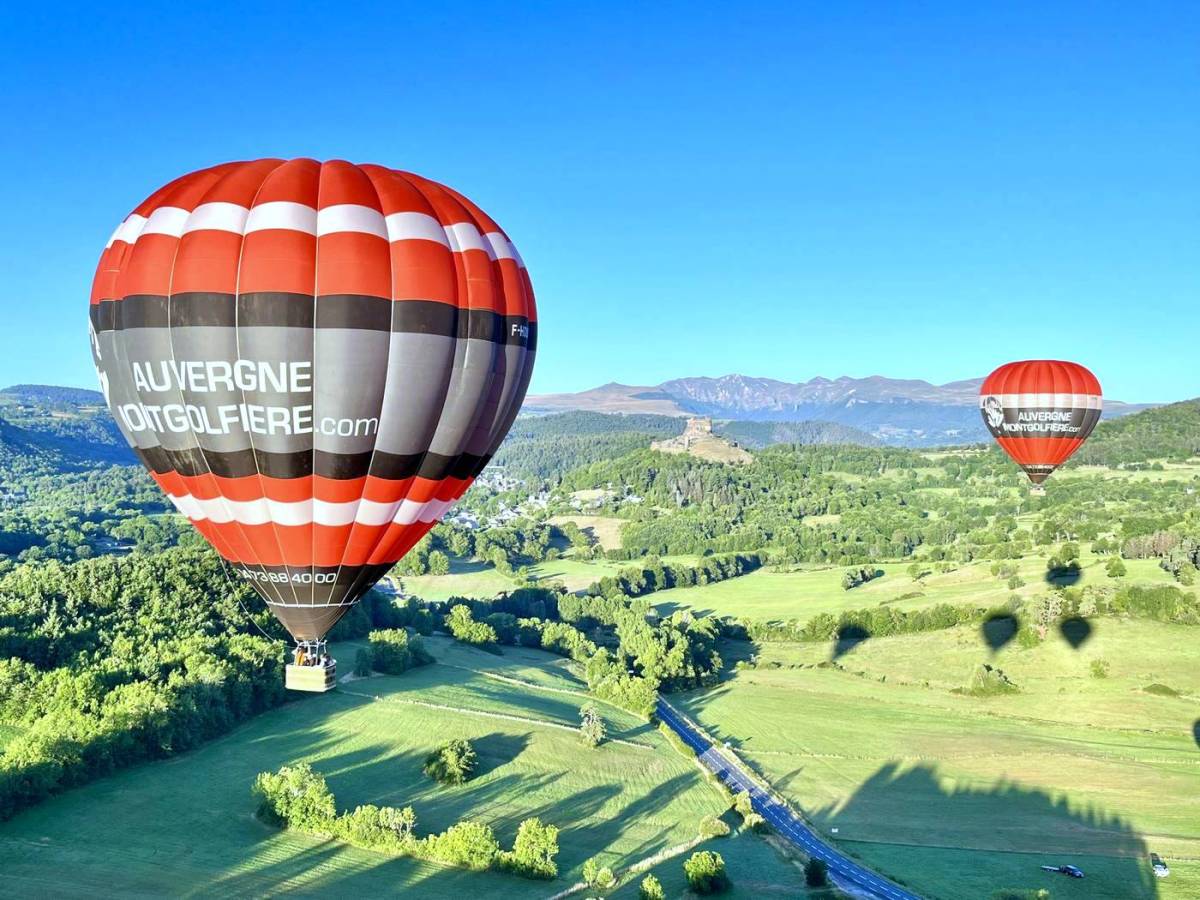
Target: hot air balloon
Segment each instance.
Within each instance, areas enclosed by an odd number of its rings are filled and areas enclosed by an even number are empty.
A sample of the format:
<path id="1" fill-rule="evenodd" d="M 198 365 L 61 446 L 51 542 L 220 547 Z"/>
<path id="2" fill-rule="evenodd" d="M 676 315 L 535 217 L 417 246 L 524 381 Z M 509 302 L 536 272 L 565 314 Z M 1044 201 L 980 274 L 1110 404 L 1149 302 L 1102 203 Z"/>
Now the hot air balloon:
<path id="1" fill-rule="evenodd" d="M 1051 473 L 1079 449 L 1100 419 L 1102 408 L 1101 386 L 1095 376 L 1086 368 L 1076 363 L 1053 360 L 1030 360 L 1010 363 L 997 368 L 985 379 L 980 391 L 980 407 L 985 425 L 1005 452 L 1022 467 L 1035 486 L 1040 486 Z"/>
<path id="2" fill-rule="evenodd" d="M 104 395 L 121 432 L 160 487 L 240 577 L 250 582 L 297 643 L 294 682 L 317 691 L 332 686 L 332 665 L 311 676 L 298 664 L 325 659 L 324 635 L 461 497 L 498 448 L 524 399 L 534 360 L 537 328 L 533 289 L 520 256 L 499 225 L 459 192 L 411 173 L 342 161 L 262 159 L 220 165 L 182 176 L 152 194 L 119 225 L 101 256 L 90 300 L 90 334 L 95 365 Z"/>

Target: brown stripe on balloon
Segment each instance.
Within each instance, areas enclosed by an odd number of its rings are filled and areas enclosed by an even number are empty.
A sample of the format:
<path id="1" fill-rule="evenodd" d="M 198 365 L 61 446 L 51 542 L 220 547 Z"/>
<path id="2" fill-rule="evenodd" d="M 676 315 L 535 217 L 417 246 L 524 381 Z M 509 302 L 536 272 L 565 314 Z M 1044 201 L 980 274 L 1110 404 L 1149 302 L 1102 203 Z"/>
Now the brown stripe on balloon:
<path id="1" fill-rule="evenodd" d="M 315 298 L 309 295 L 280 292 L 259 292 L 238 295 L 212 292 L 189 292 L 170 295 L 132 295 L 120 300 L 105 300 L 90 306 L 89 315 L 96 333 L 140 328 L 204 326 L 209 327 L 282 327 L 351 329 L 434 335 L 523 346 L 532 351 L 537 343 L 537 323 L 523 316 L 503 316 L 487 309 L 461 309 L 442 302 L 422 300 L 397 300 L 361 295 L 328 295 Z"/>

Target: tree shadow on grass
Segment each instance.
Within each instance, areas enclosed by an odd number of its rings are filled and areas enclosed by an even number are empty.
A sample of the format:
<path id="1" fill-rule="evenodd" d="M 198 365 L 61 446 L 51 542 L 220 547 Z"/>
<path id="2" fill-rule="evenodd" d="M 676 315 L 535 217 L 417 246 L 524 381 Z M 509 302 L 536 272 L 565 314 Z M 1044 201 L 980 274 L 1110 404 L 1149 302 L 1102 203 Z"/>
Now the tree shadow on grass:
<path id="1" fill-rule="evenodd" d="M 1138 900 L 1151 900 L 1159 895 L 1147 861 L 1150 848 L 1128 822 L 1119 817 L 1037 789 L 1002 781 L 988 787 L 957 787 L 939 776 L 937 766 L 887 763 L 866 780 L 848 799 L 809 813 L 812 820 L 826 834 L 837 827 L 839 847 L 925 896 L 988 896 L 1001 889 L 1048 889 L 1054 897 L 1120 896 Z M 1077 865 L 1087 876 L 1080 882 L 1040 870 L 1040 865 Z"/>
<path id="2" fill-rule="evenodd" d="M 845 655 L 870 638 L 870 632 L 860 625 L 854 624 L 841 625 L 836 633 L 830 661 L 835 661 Z"/>
<path id="3" fill-rule="evenodd" d="M 495 732 L 470 740 L 477 756 L 475 777 L 481 777 L 515 760 L 529 746 L 533 735 L 529 732 L 519 735 Z"/>

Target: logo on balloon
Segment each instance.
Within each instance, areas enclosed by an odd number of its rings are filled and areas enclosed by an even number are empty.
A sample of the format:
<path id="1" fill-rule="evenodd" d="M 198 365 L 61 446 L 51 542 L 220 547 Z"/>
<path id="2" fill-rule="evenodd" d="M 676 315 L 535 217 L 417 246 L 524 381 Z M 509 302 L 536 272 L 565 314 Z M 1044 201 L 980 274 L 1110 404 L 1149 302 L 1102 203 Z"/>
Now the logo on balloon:
<path id="1" fill-rule="evenodd" d="M 999 429 L 1002 425 L 1004 421 L 1004 411 L 1002 403 L 998 396 L 988 396 L 984 402 L 984 410 L 989 426 L 994 429 Z"/>

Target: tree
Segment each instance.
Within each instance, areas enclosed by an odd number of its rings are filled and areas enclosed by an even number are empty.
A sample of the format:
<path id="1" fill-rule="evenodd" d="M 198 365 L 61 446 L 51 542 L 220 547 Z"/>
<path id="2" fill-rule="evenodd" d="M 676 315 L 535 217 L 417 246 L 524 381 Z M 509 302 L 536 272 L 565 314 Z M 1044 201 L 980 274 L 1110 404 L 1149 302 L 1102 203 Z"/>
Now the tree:
<path id="1" fill-rule="evenodd" d="M 472 615 L 471 608 L 465 604 L 454 606 L 446 620 L 446 626 L 453 637 L 462 642 L 474 645 L 495 644 L 498 638 L 496 631 L 491 625 L 475 621 Z"/>
<path id="2" fill-rule="evenodd" d="M 725 869 L 725 864 L 721 855 L 712 851 L 697 851 L 682 865 L 690 888 L 694 893 L 705 895 L 720 893 L 732 886 Z"/>
<path id="3" fill-rule="evenodd" d="M 822 860 L 811 856 L 805 866 L 805 881 L 807 886 L 812 887 L 824 887 L 828 882 L 828 871 L 827 864 Z"/>
<path id="4" fill-rule="evenodd" d="M 606 727 L 597 707 L 594 703 L 589 702 L 580 709 L 581 720 L 580 734 L 585 744 L 593 748 L 598 747 L 606 738 Z"/>
<path id="5" fill-rule="evenodd" d="M 364 677 L 371 675 L 374 665 L 374 655 L 369 647 L 359 649 L 356 654 L 354 668 L 354 675 Z"/>
<path id="6" fill-rule="evenodd" d="M 545 824 L 535 817 L 524 820 L 519 827 L 512 852 L 502 854 L 502 862 L 505 867 L 525 877 L 545 879 L 552 879 L 557 876 L 558 869 L 555 859 L 559 849 L 557 840 L 558 827 Z"/>
<path id="7" fill-rule="evenodd" d="M 324 832 L 330 828 L 336 816 L 335 800 L 323 776 L 313 771 L 306 762 L 290 766 L 283 766 L 276 773 L 264 772 L 257 775 L 252 789 L 259 802 L 258 816 L 269 823 L 308 832 Z"/>
<path id="8" fill-rule="evenodd" d="M 639 900 L 665 900 L 665 892 L 659 880 L 652 874 L 648 874 L 642 881 L 639 888 Z"/>
<path id="9" fill-rule="evenodd" d="M 1122 559 L 1117 556 L 1113 556 L 1108 561 L 1105 568 L 1108 578 L 1119 578 L 1124 577 L 1127 573 L 1127 569 Z"/>
<path id="10" fill-rule="evenodd" d="M 449 574 L 450 568 L 449 558 L 446 553 L 439 550 L 435 550 L 430 553 L 428 559 L 428 566 L 429 574 L 437 576 L 443 576 Z"/>
<path id="11" fill-rule="evenodd" d="M 425 774 L 441 784 L 450 785 L 461 785 L 470 779 L 474 773 L 477 760 L 475 751 L 468 741 L 461 739 L 454 739 L 431 752 L 426 758 L 423 770 Z"/>
<path id="12" fill-rule="evenodd" d="M 377 629 L 369 633 L 370 649 L 374 670 L 387 674 L 401 674 L 409 669 L 432 661 L 432 657 L 425 651 L 423 643 L 418 635 L 409 633 L 407 629 L 401 628 Z"/>

